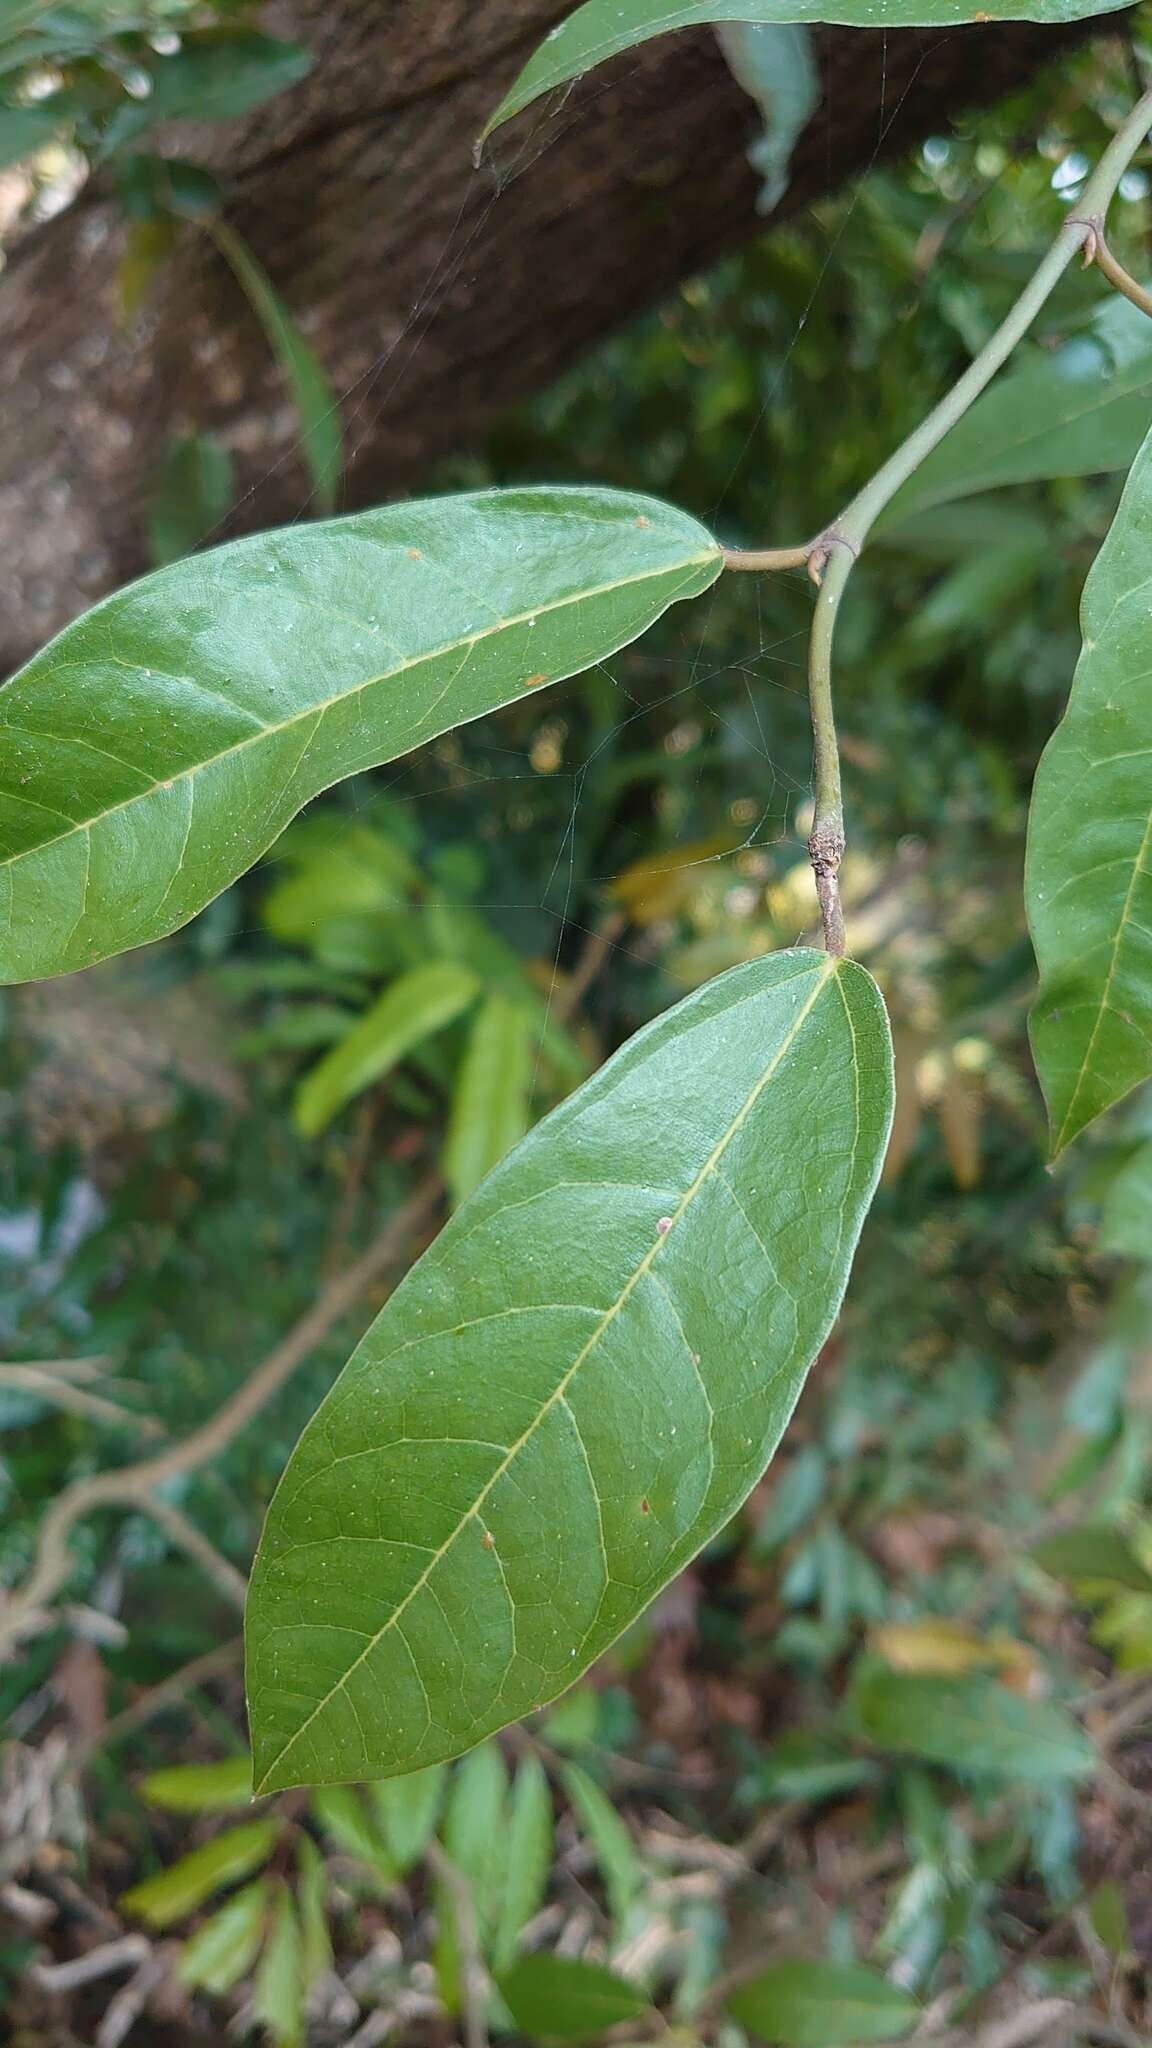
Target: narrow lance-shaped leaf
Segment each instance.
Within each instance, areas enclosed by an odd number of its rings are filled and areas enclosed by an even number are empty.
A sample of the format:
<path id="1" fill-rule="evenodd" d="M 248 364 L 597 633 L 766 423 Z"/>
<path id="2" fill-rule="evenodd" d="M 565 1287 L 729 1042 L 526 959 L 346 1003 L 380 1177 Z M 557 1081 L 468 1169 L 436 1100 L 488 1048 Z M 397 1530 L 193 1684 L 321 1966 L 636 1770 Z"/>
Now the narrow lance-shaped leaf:
<path id="1" fill-rule="evenodd" d="M 472 971 L 451 962 L 427 963 L 398 978 L 355 1025 L 345 1038 L 306 1076 L 297 1093 L 294 1110 L 297 1125 L 305 1135 L 316 1135 L 342 1106 L 389 1071 L 417 1045 L 461 1014 L 479 993 L 479 983 Z"/>
<path id="2" fill-rule="evenodd" d="M 1133 466 L 1114 521 L 1087 580 L 1082 605 L 1084 644 L 1065 714 L 1045 750 L 1034 781 L 1025 877 L 1028 915 L 1040 973 L 1040 987 L 1031 1017 L 1032 1047 L 1048 1106 L 1054 1157 L 1095 1118 L 1152 1074 L 1152 663 L 1149 659 L 1149 628 L 1152 617 L 1152 440 L 1149 435 Z"/>
<path id="3" fill-rule="evenodd" d="M 587 0 L 546 37 L 485 126 L 485 136 L 543 94 L 586 73 L 599 64 L 658 35 L 694 25 L 732 23 L 826 23 L 883 30 L 901 26 L 971 24 L 975 12 L 968 0 Z M 978 17 L 983 21 L 1020 19 L 1063 24 L 1115 10 L 1124 0 L 990 0 Z"/>
<path id="4" fill-rule="evenodd" d="M 477 1011 L 456 1084 L 444 1153 L 444 1169 L 455 1206 L 460 1204 L 524 1134 L 530 1124 L 530 1097 L 535 1048 L 534 1019 L 527 1005 L 495 993 Z"/>
<path id="5" fill-rule="evenodd" d="M 270 1510 L 252 1581 L 247 1620 L 249 1697 L 258 1787 L 397 1774 L 456 1753 L 566 1689 L 731 1515 L 762 1473 L 836 1313 L 886 1144 L 892 1102 L 891 1051 L 883 1003 L 859 966 L 802 949 L 750 962 L 711 982 L 640 1033 L 497 1166 L 396 1291 L 300 1441 Z"/>
<path id="6" fill-rule="evenodd" d="M 650 499 L 601 489 L 504 490 L 394 505 L 341 520 L 240 541 L 167 567 L 105 600 L 55 639 L 0 692 L 0 983 L 66 973 L 176 930 L 262 855 L 303 805 L 329 784 L 402 755 L 443 732 L 605 658 L 640 635 L 670 604 L 707 588 L 722 568 L 721 549 L 693 519 Z"/>
<path id="7" fill-rule="evenodd" d="M 507 1868 L 498 1921 L 491 1944 L 492 1965 L 497 1972 L 510 1966 L 524 1928 L 544 1904 L 554 1845 L 554 1822 L 551 1792 L 543 1766 L 534 1754 L 524 1756 L 518 1768 L 512 1794 L 507 1837 Z M 403 1785 L 404 1778 L 392 1782 Z"/>

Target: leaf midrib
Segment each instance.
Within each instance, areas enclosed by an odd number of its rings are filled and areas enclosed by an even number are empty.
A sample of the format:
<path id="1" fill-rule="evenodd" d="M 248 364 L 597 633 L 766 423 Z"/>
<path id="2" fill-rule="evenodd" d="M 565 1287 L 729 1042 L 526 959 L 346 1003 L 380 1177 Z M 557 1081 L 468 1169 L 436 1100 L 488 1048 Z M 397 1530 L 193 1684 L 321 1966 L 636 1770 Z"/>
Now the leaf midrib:
<path id="1" fill-rule="evenodd" d="M 575 1376 L 650 1269 L 658 1252 L 670 1239 L 676 1225 L 716 1167 L 791 1048 L 824 988 L 839 971 L 839 961 L 831 956 L 814 972 L 815 986 L 789 1026 L 776 1051 L 673 1212 L 668 1228 L 657 1236 L 558 1383 L 465 1512 L 431 1557 L 422 1572 L 373 1636 L 273 1758 L 255 1790 L 260 1791 L 339 1691 L 345 1690 L 354 1672 L 367 1660 L 390 1629 L 396 1626 L 469 1522 L 480 1513 L 488 1497 L 552 1409 L 562 1403 Z"/>
<path id="2" fill-rule="evenodd" d="M 58 846 L 71 837 L 92 831 L 107 819 L 153 797 L 159 789 L 167 790 L 256 745 L 314 717 L 319 723 L 333 706 L 346 702 L 363 691 L 494 636 L 546 614 L 591 601 L 624 588 L 718 559 L 719 549 L 706 550 L 636 576 L 621 577 L 506 618 L 399 663 L 284 719 L 267 725 L 170 777 L 158 777 L 147 787 L 45 841 L 0 860 L 0 869 L 10 869 Z M 7 728 L 0 720 L 0 731 Z"/>

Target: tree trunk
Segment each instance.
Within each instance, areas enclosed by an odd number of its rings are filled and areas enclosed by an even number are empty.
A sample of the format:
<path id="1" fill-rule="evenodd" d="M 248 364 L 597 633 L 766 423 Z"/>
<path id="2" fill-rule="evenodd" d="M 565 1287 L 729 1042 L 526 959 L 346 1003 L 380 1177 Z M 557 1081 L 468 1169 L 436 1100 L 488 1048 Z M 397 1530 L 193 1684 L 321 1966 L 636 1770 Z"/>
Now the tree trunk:
<path id="1" fill-rule="evenodd" d="M 340 399 L 349 460 L 341 502 L 350 509 L 407 491 L 438 455 L 475 446 L 500 410 L 556 375 L 592 344 L 689 274 L 765 228 L 745 150 L 759 120 L 706 30 L 663 37 L 533 109 L 495 137 L 480 171 L 471 166 L 472 139 L 531 47 L 571 6 L 565 0 L 284 0 L 265 19 L 315 52 L 312 75 L 245 122 L 171 133 L 165 148 L 208 164 L 226 185 L 228 217 L 253 247 L 319 352 Z M 241 531 L 309 513 L 294 412 L 259 329 L 206 238 L 190 227 L 140 315 L 125 325 L 118 306 L 124 228 L 117 204 L 94 188 L 14 249 L 0 287 L 0 674 L 102 593 L 146 567 L 145 513 L 168 436 L 196 428 L 219 432 L 234 452 L 242 494 L 228 530 Z M 790 185 L 769 226 L 971 107 L 1012 89 L 1066 42 L 1068 33 L 1017 22 L 948 33 L 815 31 L 823 100 L 794 153 Z"/>

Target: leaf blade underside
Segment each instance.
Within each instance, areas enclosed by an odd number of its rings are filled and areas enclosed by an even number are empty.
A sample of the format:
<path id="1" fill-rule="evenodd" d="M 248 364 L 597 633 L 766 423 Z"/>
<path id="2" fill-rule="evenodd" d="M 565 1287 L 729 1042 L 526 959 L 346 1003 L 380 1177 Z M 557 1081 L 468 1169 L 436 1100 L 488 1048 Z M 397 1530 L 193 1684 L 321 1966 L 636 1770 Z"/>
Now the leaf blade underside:
<path id="1" fill-rule="evenodd" d="M 707 985 L 643 1031 L 525 1139 L 458 1212 L 392 1298 L 298 1444 L 271 1508 L 252 1577 L 247 1621 L 249 1700 L 259 1786 L 398 1774 L 457 1753 L 564 1690 L 734 1511 L 767 1464 L 841 1300 L 856 1239 L 877 1178 L 891 1114 L 891 1051 L 882 999 L 862 968 L 801 950 L 747 963 Z"/>

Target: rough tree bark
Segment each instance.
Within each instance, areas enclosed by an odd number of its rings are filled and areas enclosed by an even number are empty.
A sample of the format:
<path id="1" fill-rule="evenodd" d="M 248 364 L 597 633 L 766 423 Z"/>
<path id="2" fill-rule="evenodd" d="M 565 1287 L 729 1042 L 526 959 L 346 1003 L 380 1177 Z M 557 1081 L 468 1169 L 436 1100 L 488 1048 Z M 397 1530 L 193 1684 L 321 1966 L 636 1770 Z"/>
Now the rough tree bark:
<path id="1" fill-rule="evenodd" d="M 170 134 L 165 147 L 210 164 L 226 185 L 229 216 L 254 247 L 318 348 L 341 399 L 350 458 L 343 503 L 351 508 L 404 492 L 442 451 L 473 445 L 502 408 L 563 370 L 583 349 L 696 269 L 764 228 L 744 150 L 758 120 L 705 30 L 659 39 L 501 132 L 480 172 L 471 167 L 471 139 L 535 40 L 571 8 L 568 0 L 282 0 L 266 14 L 269 25 L 308 44 L 317 59 L 309 79 L 244 123 Z M 244 495 L 231 525 L 239 531 L 307 513 L 308 489 L 295 446 L 296 421 L 257 327 L 207 242 L 192 229 L 140 315 L 126 327 L 118 309 L 123 226 L 114 202 L 92 189 L 66 213 L 30 234 L 12 254 L 0 290 L 0 675 L 93 599 L 146 566 L 143 517 L 167 435 L 194 427 L 218 430 L 234 450 Z M 824 100 L 799 144 L 777 221 L 967 109 L 1009 91 L 1058 50 L 1067 33 L 1018 23 L 950 32 L 817 32 Z"/>

